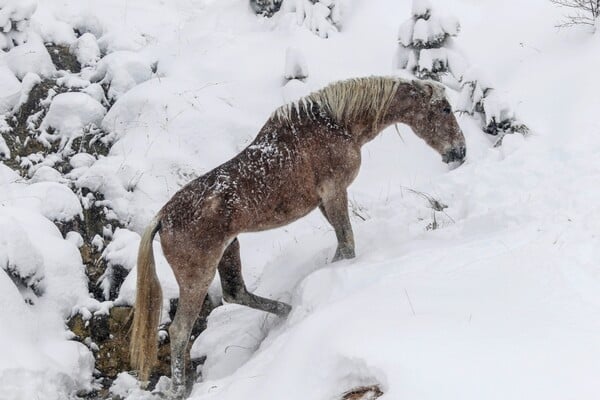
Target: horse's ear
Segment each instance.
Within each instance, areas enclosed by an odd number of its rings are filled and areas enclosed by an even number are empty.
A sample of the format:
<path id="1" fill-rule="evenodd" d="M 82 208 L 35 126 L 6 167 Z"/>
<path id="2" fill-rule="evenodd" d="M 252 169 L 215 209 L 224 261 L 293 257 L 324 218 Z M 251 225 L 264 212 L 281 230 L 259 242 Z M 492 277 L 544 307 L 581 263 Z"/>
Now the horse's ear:
<path id="1" fill-rule="evenodd" d="M 440 97 L 444 97 L 444 89 L 442 85 L 431 83 L 433 82 L 415 79 L 412 82 L 415 87 L 422 93 L 424 94 L 426 99 L 433 101 L 439 100 Z"/>
<path id="2" fill-rule="evenodd" d="M 430 99 L 433 95 L 434 89 L 432 85 L 427 82 L 420 80 L 416 79 L 412 81 L 413 85 L 428 99 Z"/>

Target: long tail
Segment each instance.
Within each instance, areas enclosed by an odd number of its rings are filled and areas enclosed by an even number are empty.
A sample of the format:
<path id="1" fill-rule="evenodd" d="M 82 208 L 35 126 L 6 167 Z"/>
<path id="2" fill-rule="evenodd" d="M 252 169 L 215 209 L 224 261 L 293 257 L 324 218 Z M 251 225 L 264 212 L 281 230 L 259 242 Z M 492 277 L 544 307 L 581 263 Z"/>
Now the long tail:
<path id="1" fill-rule="evenodd" d="M 146 229 L 142 236 L 138 253 L 137 266 L 137 286 L 130 346 L 130 362 L 133 369 L 139 371 L 138 377 L 141 382 L 148 382 L 152 367 L 157 363 L 158 343 L 157 330 L 159 322 L 162 304 L 162 292 L 158 278 L 156 274 L 152 242 L 161 225 L 158 215 Z"/>

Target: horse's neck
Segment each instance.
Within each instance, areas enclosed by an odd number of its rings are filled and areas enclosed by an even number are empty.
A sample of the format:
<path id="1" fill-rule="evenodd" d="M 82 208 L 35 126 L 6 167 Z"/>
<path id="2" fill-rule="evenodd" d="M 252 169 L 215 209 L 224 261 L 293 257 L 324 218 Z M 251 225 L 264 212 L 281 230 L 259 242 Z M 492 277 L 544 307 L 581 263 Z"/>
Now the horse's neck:
<path id="1" fill-rule="evenodd" d="M 387 128 L 392 125 L 402 121 L 393 121 L 387 122 L 383 121 L 377 125 L 372 123 L 368 124 L 361 124 L 359 123 L 355 124 L 351 130 L 352 135 L 357 143 L 361 146 L 366 144 L 374 139 Z"/>
<path id="2" fill-rule="evenodd" d="M 358 121 L 353 124 L 352 133 L 356 140 L 361 146 L 371 141 L 387 128 L 398 123 L 406 124 L 412 128 L 414 121 L 414 109 L 408 98 L 407 100 L 402 102 L 402 107 L 393 113 L 388 113 L 382 117 L 380 121 L 376 121 L 376 117 L 372 117 L 365 121 Z"/>

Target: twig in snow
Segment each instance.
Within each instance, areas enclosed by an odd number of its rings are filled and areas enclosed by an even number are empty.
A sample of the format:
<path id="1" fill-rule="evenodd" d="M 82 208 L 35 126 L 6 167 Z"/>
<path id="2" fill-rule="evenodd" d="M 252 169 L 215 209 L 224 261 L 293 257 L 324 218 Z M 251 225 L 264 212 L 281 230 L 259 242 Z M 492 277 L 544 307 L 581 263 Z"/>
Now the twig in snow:
<path id="1" fill-rule="evenodd" d="M 404 290 L 410 306 L 413 316 L 416 316 L 415 310 L 414 309 L 410 298 L 408 292 L 406 288 Z"/>

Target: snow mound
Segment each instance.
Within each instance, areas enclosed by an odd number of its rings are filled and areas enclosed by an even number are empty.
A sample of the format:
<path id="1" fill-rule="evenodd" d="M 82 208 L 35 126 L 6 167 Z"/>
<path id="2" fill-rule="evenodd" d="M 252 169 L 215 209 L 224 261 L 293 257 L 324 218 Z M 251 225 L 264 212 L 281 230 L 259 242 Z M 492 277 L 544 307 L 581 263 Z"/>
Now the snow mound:
<path id="1" fill-rule="evenodd" d="M 81 214 L 82 210 L 81 205 L 76 195 L 65 185 L 54 182 L 38 182 L 30 184 L 16 183 L 4 188 L 0 195 L 0 204 L 7 206 L 16 207 L 29 210 L 34 210 L 50 220 L 55 221 L 70 221 L 76 216 Z"/>
<path id="2" fill-rule="evenodd" d="M 109 86 L 108 95 L 110 99 L 117 99 L 126 92 L 139 84 L 152 78 L 152 63 L 139 54 L 131 51 L 117 51 L 108 55 L 101 59 L 94 74 L 90 78 L 92 82 L 99 82 L 103 85 Z"/>
<path id="3" fill-rule="evenodd" d="M 39 140 L 48 145 L 53 142 L 60 141 L 60 148 L 69 148 L 73 140 L 83 134 L 84 129 L 99 126 L 106 112 L 105 108 L 96 100 L 84 93 L 74 92 L 66 92 L 58 95 L 53 99 L 47 114 L 44 118 L 40 126 L 42 133 Z M 52 133 L 47 132 L 51 128 L 56 131 Z"/>
<path id="4" fill-rule="evenodd" d="M 76 304 L 89 303 L 87 283 L 79 253 L 73 244 L 63 239 L 55 225 L 33 209 L 27 209 L 23 203 L 20 208 L 8 206 L 4 199 L 0 202 L 0 263 L 4 267 L 0 271 L 0 303 L 2 307 L 2 323 L 0 327 L 0 376 L 1 398 L 14 399 L 36 398 L 42 392 L 45 398 L 54 399 L 70 398 L 79 389 L 90 390 L 94 361 L 90 352 L 80 343 L 64 340 L 67 336 L 64 321 Z M 4 183 L 4 188 L 13 189 L 23 183 Z M 24 300 L 36 304 L 29 307 Z"/>
<path id="5" fill-rule="evenodd" d="M 24 43 L 27 39 L 27 31 L 29 27 L 31 17 L 37 7 L 37 0 L 2 0 L 0 3 L 0 26 L 2 30 L 0 33 L 0 48 L 5 50 Z"/>
<path id="6" fill-rule="evenodd" d="M 103 292 L 105 299 L 109 299 L 109 295 L 115 284 L 115 277 L 117 273 L 117 267 L 121 267 L 127 272 L 132 270 L 135 266 L 137 262 L 137 252 L 140 240 L 140 235 L 129 230 L 119 228 L 114 233 L 111 241 L 104 250 L 102 254 L 103 259 L 107 262 L 107 269 L 100 279 Z"/>
<path id="7" fill-rule="evenodd" d="M 96 38 L 93 34 L 89 33 L 85 33 L 80 37 L 71 45 L 70 50 L 76 57 L 78 61 L 83 67 L 96 65 L 96 64 L 100 58 L 101 54 Z"/>
<path id="8" fill-rule="evenodd" d="M 51 182 L 64 183 L 65 181 L 60 172 L 53 168 L 45 165 L 44 165 L 37 169 L 36 169 L 30 181 L 31 183 L 46 182 Z"/>
<path id="9" fill-rule="evenodd" d="M 27 233 L 15 218 L 5 215 L 0 215 L 0 266 L 14 279 L 18 280 L 17 284 L 23 285 L 25 289 L 30 289 L 36 294 L 40 295 L 43 291 L 44 265 L 43 258 Z M 24 293 L 24 297 L 32 295 Z"/>
<path id="10" fill-rule="evenodd" d="M 2 114 L 11 111 L 19 101 L 21 90 L 21 83 L 12 71 L 5 65 L 0 65 L 0 113 Z"/>
<path id="11" fill-rule="evenodd" d="M 148 41 L 143 35 L 133 28 L 124 27 L 120 28 L 112 29 L 110 31 L 99 37 L 98 44 L 103 54 L 109 54 L 120 51 L 130 51 L 135 52 L 140 50 L 147 45 Z"/>
<path id="12" fill-rule="evenodd" d="M 56 73 L 56 69 L 48 52 L 40 36 L 31 32 L 27 42 L 19 46 L 12 48 L 9 52 L 4 55 L 4 59 L 7 65 L 17 77 L 22 80 L 26 74 L 32 72 L 42 77 L 47 78 L 51 77 Z"/>
<path id="13" fill-rule="evenodd" d="M 284 77 L 289 80 L 294 79 L 304 79 L 308 77 L 308 66 L 304 56 L 300 50 L 296 48 L 292 47 L 288 47 L 286 51 L 286 59 Z"/>
<path id="14" fill-rule="evenodd" d="M 289 103 L 299 99 L 311 93 L 311 91 L 308 85 L 302 81 L 296 79 L 292 79 L 283 86 L 282 92 L 284 103 Z"/>

